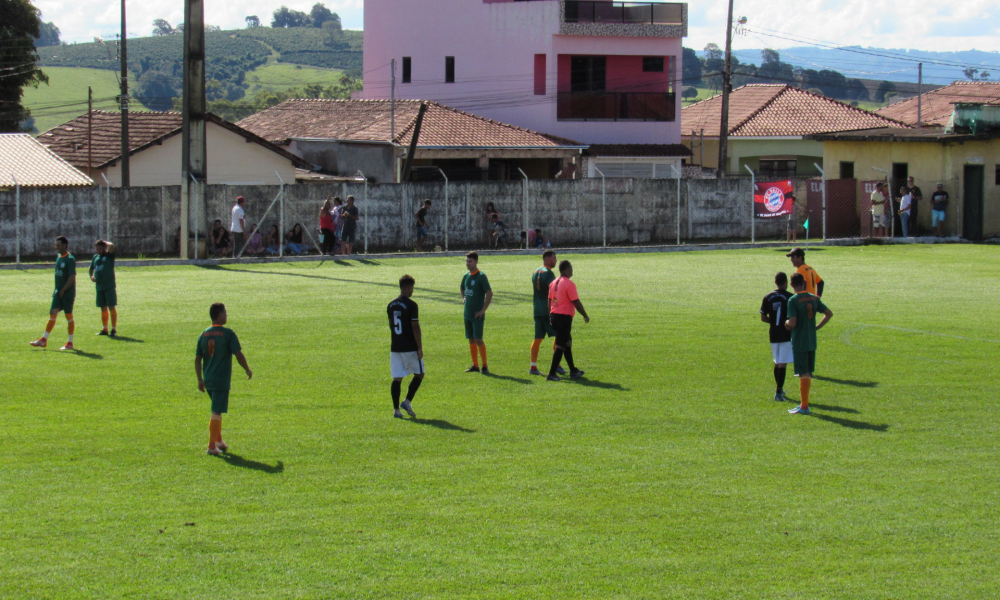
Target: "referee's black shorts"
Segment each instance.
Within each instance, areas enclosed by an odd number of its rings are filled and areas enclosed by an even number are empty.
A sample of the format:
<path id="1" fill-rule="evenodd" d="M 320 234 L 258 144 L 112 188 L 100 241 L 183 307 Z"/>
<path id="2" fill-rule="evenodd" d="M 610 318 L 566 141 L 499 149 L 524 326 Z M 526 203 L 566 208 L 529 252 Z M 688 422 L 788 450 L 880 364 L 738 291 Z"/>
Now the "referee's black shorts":
<path id="1" fill-rule="evenodd" d="M 564 348 L 572 341 L 571 329 L 572 329 L 573 316 L 561 314 L 550 314 L 550 323 L 555 331 L 555 345 Z"/>

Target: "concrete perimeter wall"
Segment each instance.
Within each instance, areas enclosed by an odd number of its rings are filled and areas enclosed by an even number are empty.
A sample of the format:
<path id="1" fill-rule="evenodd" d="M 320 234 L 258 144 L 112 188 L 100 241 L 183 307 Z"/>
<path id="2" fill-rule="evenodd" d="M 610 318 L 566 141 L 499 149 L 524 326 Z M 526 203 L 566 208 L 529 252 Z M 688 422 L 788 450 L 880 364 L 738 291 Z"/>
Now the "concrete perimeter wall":
<path id="1" fill-rule="evenodd" d="M 21 256 L 51 255 L 54 237 L 66 235 L 77 253 L 101 236 L 113 240 L 125 255 L 148 254 L 175 254 L 180 208 L 180 186 L 124 189 L 28 190 L 21 191 Z M 748 179 L 681 180 L 679 213 L 676 180 L 610 179 L 606 181 L 606 225 L 608 245 L 674 244 L 680 219 L 682 241 L 750 239 L 752 191 Z M 326 195 L 355 196 L 363 218 L 358 224 L 359 250 L 363 250 L 366 231 L 371 252 L 413 248 L 415 235 L 413 214 L 425 198 L 434 202 L 428 220 L 432 244 L 445 247 L 445 183 L 373 184 L 366 191 L 364 184 L 314 184 L 286 186 L 284 207 L 286 231 L 297 221 L 317 235 L 319 209 Z M 527 188 L 527 217 L 530 228 L 540 228 L 556 247 L 602 245 L 604 234 L 605 212 L 602 208 L 602 183 L 601 179 L 529 181 Z M 510 233 L 510 245 L 516 246 L 519 232 L 525 229 L 525 188 L 523 182 L 464 182 L 448 185 L 447 220 L 448 248 L 485 248 L 488 240 L 484 212 L 487 202 L 494 202 Z M 228 230 L 230 210 L 239 194 L 248 198 L 247 223 L 258 223 L 263 234 L 280 219 L 280 201 L 264 219 L 264 214 L 281 189 L 277 186 L 215 186 L 207 187 L 204 211 L 192 211 L 190 226 L 205 237 L 214 219 L 221 219 Z M 0 256 L 13 257 L 16 251 L 15 193 L 0 191 Z M 756 236 L 762 240 L 783 233 L 784 219 L 756 222 Z"/>

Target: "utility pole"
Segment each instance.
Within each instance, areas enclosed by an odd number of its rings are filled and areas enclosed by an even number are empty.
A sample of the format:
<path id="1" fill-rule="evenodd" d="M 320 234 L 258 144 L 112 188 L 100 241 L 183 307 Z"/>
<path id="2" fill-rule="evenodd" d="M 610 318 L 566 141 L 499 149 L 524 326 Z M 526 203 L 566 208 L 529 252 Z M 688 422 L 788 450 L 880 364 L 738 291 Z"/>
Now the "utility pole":
<path id="1" fill-rule="evenodd" d="M 918 63 L 918 112 L 917 127 L 920 128 L 922 127 L 922 63 Z"/>
<path id="2" fill-rule="evenodd" d="M 88 85 L 88 140 L 87 144 L 88 152 L 87 171 L 88 177 L 93 177 L 92 168 L 92 127 L 93 105 L 93 100 L 92 87 Z"/>
<path id="3" fill-rule="evenodd" d="M 718 179 L 724 179 L 726 175 L 728 128 L 728 121 L 731 68 L 732 27 L 733 15 L 733 0 L 729 0 L 728 9 L 725 55 L 722 88 L 722 101 L 719 144 L 719 156 L 717 174 Z"/>
<path id="4" fill-rule="evenodd" d="M 390 104 L 391 111 L 391 131 L 390 142 L 393 142 L 395 135 L 395 73 L 395 59 L 391 59 L 391 106 Z"/>
<path id="5" fill-rule="evenodd" d="M 128 105 L 129 101 L 128 86 L 126 8 L 126 0 L 121 0 L 121 32 L 120 49 L 121 71 L 121 94 L 120 98 L 121 114 L 121 168 L 122 174 L 121 187 L 126 188 L 130 187 L 129 139 L 129 124 Z"/>
<path id="6" fill-rule="evenodd" d="M 196 228 L 203 224 L 205 186 L 207 182 L 206 131 L 205 60 L 204 11 L 203 0 L 185 0 L 184 56 L 183 73 L 183 102 L 181 208 L 180 222 L 181 226 L 181 258 L 188 258 L 189 219 L 192 206 L 196 216 Z M 194 250 L 197 257 L 197 246 Z"/>

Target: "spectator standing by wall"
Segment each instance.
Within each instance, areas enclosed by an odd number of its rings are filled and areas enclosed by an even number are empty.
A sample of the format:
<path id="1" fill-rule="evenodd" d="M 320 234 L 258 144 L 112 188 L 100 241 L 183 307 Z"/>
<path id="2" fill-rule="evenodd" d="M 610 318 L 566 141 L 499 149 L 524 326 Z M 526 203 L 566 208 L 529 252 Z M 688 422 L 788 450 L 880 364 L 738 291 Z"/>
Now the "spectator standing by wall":
<path id="1" fill-rule="evenodd" d="M 935 229 L 935 232 L 938 237 L 944 237 L 945 234 L 944 229 L 946 217 L 946 210 L 949 199 L 949 194 L 943 190 L 943 183 L 937 183 L 936 188 L 932 196 L 932 225 Z"/>
<path id="2" fill-rule="evenodd" d="M 800 220 L 800 206 L 794 194 L 789 193 L 786 198 L 792 202 L 791 210 L 787 216 L 786 237 L 787 241 L 797 241 L 797 234 Z"/>
<path id="3" fill-rule="evenodd" d="M 493 202 L 488 202 L 485 209 L 484 216 L 486 239 L 487 245 L 492 245 L 494 237 L 493 235 L 494 231 L 492 218 L 495 214 L 499 220 L 499 214 Z"/>
<path id="4" fill-rule="evenodd" d="M 907 179 L 907 189 L 910 196 L 911 202 L 909 221 L 909 225 L 907 231 L 915 234 L 919 231 L 919 227 L 917 221 L 919 206 L 923 199 L 922 192 L 919 186 L 915 185 L 915 180 L 912 176 Z"/>
<path id="5" fill-rule="evenodd" d="M 242 249 L 246 240 L 245 207 L 246 201 L 243 196 L 238 196 L 236 203 L 232 209 L 231 222 L 231 229 L 233 240 L 233 256 L 235 257 Z"/>
<path id="6" fill-rule="evenodd" d="M 871 203 L 873 237 L 887 237 L 886 226 L 885 208 L 887 200 L 885 192 L 886 185 L 883 181 L 876 184 L 876 190 L 870 195 Z"/>
<path id="7" fill-rule="evenodd" d="M 324 201 L 319 213 L 319 218 L 321 253 L 328 255 L 332 253 L 336 243 L 335 225 L 332 210 L 331 196 Z"/>
<path id="8" fill-rule="evenodd" d="M 910 233 L 909 229 L 910 225 L 910 219 L 912 204 L 912 199 L 907 187 L 903 186 L 900 190 L 902 197 L 900 201 L 900 207 L 898 213 L 900 219 L 902 230 L 902 237 L 909 237 Z"/>
<path id="9" fill-rule="evenodd" d="M 334 197 L 333 202 L 332 215 L 334 220 L 335 232 L 338 243 L 341 241 L 343 222 L 342 212 L 343 208 L 343 200 L 339 197 Z"/>
<path id="10" fill-rule="evenodd" d="M 355 205 L 355 199 L 353 195 L 347 196 L 347 203 L 341 212 L 344 223 L 341 236 L 342 248 L 342 254 L 349 255 L 353 252 L 353 245 L 356 239 L 357 223 L 359 219 L 359 210 Z"/>
<path id="11" fill-rule="evenodd" d="M 416 249 L 418 252 L 422 250 L 422 245 L 428 234 L 426 221 L 426 217 L 431 206 L 431 200 L 424 200 L 423 205 L 415 214 L 416 224 Z"/>

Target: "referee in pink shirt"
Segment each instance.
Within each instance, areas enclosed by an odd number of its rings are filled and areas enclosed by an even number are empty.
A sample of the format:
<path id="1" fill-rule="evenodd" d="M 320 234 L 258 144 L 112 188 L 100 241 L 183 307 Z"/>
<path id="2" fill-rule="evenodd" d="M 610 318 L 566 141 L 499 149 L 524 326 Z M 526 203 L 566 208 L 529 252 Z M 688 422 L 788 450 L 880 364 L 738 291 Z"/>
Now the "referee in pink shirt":
<path id="1" fill-rule="evenodd" d="M 553 359 L 547 379 L 549 381 L 561 381 L 556 370 L 564 356 L 570 369 L 569 378 L 581 378 L 585 372 L 576 368 L 571 351 L 572 337 L 571 332 L 573 319 L 578 309 L 584 319 L 585 323 L 589 323 L 589 318 L 578 295 L 576 286 L 571 280 L 573 273 L 572 264 L 567 260 L 562 260 L 559 265 L 560 277 L 549 285 L 549 304 L 550 322 L 556 333 L 555 338 L 555 347 Z"/>

